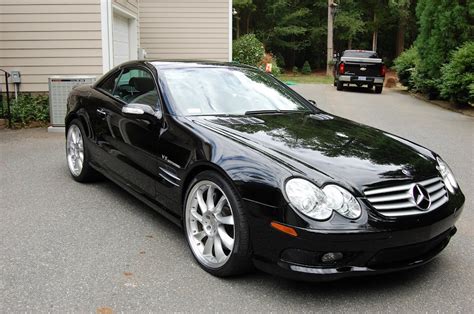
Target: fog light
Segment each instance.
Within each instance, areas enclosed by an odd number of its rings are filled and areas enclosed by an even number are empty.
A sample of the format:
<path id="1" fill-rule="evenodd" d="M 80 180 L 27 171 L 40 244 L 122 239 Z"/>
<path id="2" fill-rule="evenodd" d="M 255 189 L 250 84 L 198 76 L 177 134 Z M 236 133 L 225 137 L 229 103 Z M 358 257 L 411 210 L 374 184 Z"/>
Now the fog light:
<path id="1" fill-rule="evenodd" d="M 343 254 L 340 252 L 327 252 L 329 253 L 325 253 L 321 258 L 321 262 L 328 264 L 330 263 L 334 263 L 339 260 L 343 258 Z"/>

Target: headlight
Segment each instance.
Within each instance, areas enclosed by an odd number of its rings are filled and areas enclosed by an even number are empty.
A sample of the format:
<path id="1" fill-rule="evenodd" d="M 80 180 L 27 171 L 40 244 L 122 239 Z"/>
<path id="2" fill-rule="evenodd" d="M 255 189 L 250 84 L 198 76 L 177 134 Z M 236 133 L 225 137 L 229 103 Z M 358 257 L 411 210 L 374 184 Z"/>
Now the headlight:
<path id="1" fill-rule="evenodd" d="M 360 217 L 361 213 L 361 208 L 358 202 L 354 196 L 349 192 L 341 187 L 336 185 L 328 185 L 323 188 L 323 192 L 324 192 L 327 198 L 327 203 L 328 207 L 336 211 L 343 216 L 351 219 L 355 219 Z"/>
<path id="2" fill-rule="evenodd" d="M 308 217 L 319 220 L 323 220 L 327 219 L 331 216 L 333 211 L 336 211 L 347 218 L 354 219 L 360 217 L 361 213 L 360 205 L 352 194 L 346 190 L 336 185 L 328 185 L 321 189 L 310 182 L 300 178 L 295 178 L 289 180 L 286 184 L 285 188 L 287 196 L 290 202 L 295 208 Z"/>
<path id="3" fill-rule="evenodd" d="M 437 157 L 437 161 L 438 165 L 437 168 L 440 173 L 447 188 L 450 192 L 454 194 L 456 188 L 457 190 L 458 186 L 458 185 L 454 177 L 453 173 L 449 167 L 441 158 Z"/>

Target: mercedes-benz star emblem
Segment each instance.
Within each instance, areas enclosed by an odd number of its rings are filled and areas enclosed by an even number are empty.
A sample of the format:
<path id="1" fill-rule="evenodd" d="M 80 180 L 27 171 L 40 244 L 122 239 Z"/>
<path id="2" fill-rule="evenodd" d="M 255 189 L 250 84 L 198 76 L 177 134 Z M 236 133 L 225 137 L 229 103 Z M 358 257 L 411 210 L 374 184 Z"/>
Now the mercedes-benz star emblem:
<path id="1" fill-rule="evenodd" d="M 418 184 L 414 184 L 411 190 L 411 192 L 412 198 L 415 205 L 421 210 L 426 210 L 430 208 L 431 202 L 430 196 L 427 190 L 422 186 Z"/>

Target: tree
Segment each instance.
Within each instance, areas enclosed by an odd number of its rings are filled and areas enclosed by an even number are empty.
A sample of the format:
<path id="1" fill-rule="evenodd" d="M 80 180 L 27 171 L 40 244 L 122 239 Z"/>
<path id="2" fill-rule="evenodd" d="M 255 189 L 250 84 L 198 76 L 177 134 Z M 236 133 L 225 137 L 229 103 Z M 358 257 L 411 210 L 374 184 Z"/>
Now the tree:
<path id="1" fill-rule="evenodd" d="M 395 56 L 397 57 L 404 51 L 405 47 L 405 35 L 407 22 L 409 18 L 410 14 L 410 4 L 415 0 L 390 0 L 389 5 L 396 10 L 398 17 L 398 28 L 396 40 L 396 49 Z"/>
<path id="2" fill-rule="evenodd" d="M 237 34 L 236 38 L 238 39 L 240 36 L 240 26 L 242 22 L 243 20 L 244 22 L 245 28 L 244 33 L 246 34 L 250 32 L 250 23 L 251 15 L 255 12 L 257 7 L 256 6 L 253 2 L 253 0 L 233 0 L 233 7 L 236 11 L 237 13 L 236 20 Z"/>
<path id="3" fill-rule="evenodd" d="M 264 42 L 265 46 L 275 50 L 289 50 L 292 54 L 292 59 L 289 63 L 293 66 L 296 52 L 304 49 L 311 44 L 308 35 L 310 30 L 309 23 L 311 11 L 306 7 L 302 6 L 299 1 L 291 0 L 277 0 L 272 2 L 268 1 L 264 10 L 264 19 L 266 23 L 265 29 L 260 29 L 256 32 L 259 38 Z"/>
<path id="4" fill-rule="evenodd" d="M 354 38 L 358 35 L 366 32 L 366 24 L 363 20 L 361 11 L 358 5 L 352 0 L 347 0 L 343 1 L 340 1 L 334 23 L 338 38 L 347 41 L 347 49 L 352 49 L 352 43 Z"/>
<path id="5" fill-rule="evenodd" d="M 429 93 L 432 97 L 438 95 L 439 91 L 438 87 L 440 82 L 442 65 L 448 61 L 451 52 L 473 36 L 473 28 L 469 21 L 469 11 L 465 1 L 461 0 L 419 0 L 416 11 L 419 22 L 419 34 L 416 40 L 416 45 L 420 58 L 419 66 L 417 67 L 415 80 L 417 81 L 418 88 L 425 92 Z"/>

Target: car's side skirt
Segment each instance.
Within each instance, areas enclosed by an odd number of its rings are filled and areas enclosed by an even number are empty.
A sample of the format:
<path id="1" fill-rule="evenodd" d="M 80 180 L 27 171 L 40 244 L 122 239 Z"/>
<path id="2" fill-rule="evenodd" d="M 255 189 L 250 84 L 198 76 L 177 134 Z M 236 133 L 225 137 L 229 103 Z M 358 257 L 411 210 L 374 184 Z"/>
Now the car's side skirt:
<path id="1" fill-rule="evenodd" d="M 101 167 L 94 163 L 90 163 L 91 167 L 92 167 L 103 175 L 108 179 L 144 203 L 175 224 L 180 227 L 182 227 L 182 222 L 181 217 L 178 217 L 171 213 L 167 210 L 161 207 L 144 195 L 138 192 L 131 187 L 125 184 L 118 178 L 113 174 L 107 171 Z"/>

